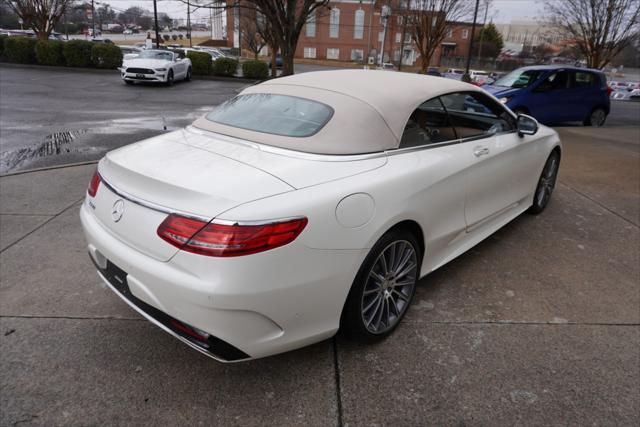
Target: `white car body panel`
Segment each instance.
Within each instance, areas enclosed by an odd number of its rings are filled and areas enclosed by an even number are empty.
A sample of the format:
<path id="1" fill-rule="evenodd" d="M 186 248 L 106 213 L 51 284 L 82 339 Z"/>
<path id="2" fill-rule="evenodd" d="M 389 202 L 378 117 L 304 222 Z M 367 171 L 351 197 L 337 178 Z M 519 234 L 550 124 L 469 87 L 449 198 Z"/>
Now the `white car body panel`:
<path id="1" fill-rule="evenodd" d="M 191 61 L 187 58 L 179 58 L 177 54 L 172 53 L 174 60 L 137 57 L 124 60 L 121 69 L 121 76 L 123 80 L 130 81 L 167 82 L 170 69 L 173 73 L 174 81 L 182 80 L 188 77 L 188 71 L 191 66 Z M 149 70 L 146 72 L 140 72 L 140 70 Z M 170 51 L 161 51 L 165 53 Z"/>
<path id="2" fill-rule="evenodd" d="M 407 220 L 422 229 L 423 259 L 421 277 L 476 245 L 531 206 L 536 186 L 547 157 L 560 143 L 557 133 L 541 125 L 536 136 L 520 136 L 514 131 L 446 144 L 398 149 L 362 155 L 318 155 L 277 148 L 192 127 L 153 138 L 109 153 L 97 166 L 103 180 L 95 197 L 88 196 L 81 209 L 81 218 L 91 256 L 100 269 L 108 260 L 124 271 L 132 295 L 152 307 L 227 342 L 251 358 L 263 357 L 303 346 L 329 337 L 338 330 L 341 311 L 357 272 L 373 245 L 392 227 Z M 179 250 L 158 237 L 155 231 L 169 213 L 231 223 L 251 222 L 304 216 L 309 220 L 305 229 L 294 241 L 282 247 L 250 255 L 227 258 L 206 256 Z M 118 200 L 124 200 L 124 215 L 116 221 L 112 217 L 112 208 Z M 481 91 L 463 83 L 451 82 L 466 91 Z M 391 76 L 401 73 L 382 73 Z"/>

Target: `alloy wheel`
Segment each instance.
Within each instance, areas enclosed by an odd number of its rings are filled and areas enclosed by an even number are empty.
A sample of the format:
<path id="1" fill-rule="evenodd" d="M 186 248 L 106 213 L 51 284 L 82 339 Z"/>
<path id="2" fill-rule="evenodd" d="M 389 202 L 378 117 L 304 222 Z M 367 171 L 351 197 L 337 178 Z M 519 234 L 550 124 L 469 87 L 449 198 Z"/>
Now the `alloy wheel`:
<path id="1" fill-rule="evenodd" d="M 598 108 L 591 113 L 590 121 L 592 125 L 593 126 L 600 127 L 604 124 L 606 117 L 605 111 L 599 108 Z"/>
<path id="2" fill-rule="evenodd" d="M 418 264 L 416 250 L 409 241 L 399 240 L 391 243 L 380 253 L 366 279 L 361 304 L 361 311 L 362 319 L 367 330 L 374 334 L 381 334 L 393 328 L 399 321 L 409 305 L 418 275 L 417 268 Z"/>
<path id="3" fill-rule="evenodd" d="M 538 206 L 546 206 L 555 186 L 556 178 L 558 170 L 559 160 L 557 155 L 552 155 L 547 162 L 544 169 L 541 177 L 539 183 L 536 195 L 536 201 Z"/>

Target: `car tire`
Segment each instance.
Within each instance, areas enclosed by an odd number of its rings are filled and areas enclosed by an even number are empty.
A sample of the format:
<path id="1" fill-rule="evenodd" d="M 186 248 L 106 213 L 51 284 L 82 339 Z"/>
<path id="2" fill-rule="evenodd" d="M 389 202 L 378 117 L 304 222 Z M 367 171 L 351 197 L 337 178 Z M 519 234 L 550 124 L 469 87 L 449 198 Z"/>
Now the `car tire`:
<path id="1" fill-rule="evenodd" d="M 167 76 L 166 85 L 168 86 L 172 86 L 174 83 L 174 74 L 172 69 L 170 69 Z"/>
<path id="2" fill-rule="evenodd" d="M 124 80 L 125 84 L 129 85 L 133 85 L 135 83 L 132 81 L 128 80 Z"/>
<path id="3" fill-rule="evenodd" d="M 190 66 L 188 69 L 184 80 L 187 82 L 190 82 L 192 77 L 192 69 Z"/>
<path id="4" fill-rule="evenodd" d="M 597 107 L 591 111 L 587 117 L 582 123 L 586 126 L 600 127 L 603 126 L 606 120 L 607 115 L 605 110 L 601 107 Z"/>
<path id="5" fill-rule="evenodd" d="M 402 229 L 393 229 L 381 237 L 368 254 L 358 272 L 350 290 L 342 313 L 340 331 L 353 341 L 368 343 L 380 341 L 393 332 L 406 313 L 413 298 L 421 266 L 421 251 L 416 237 L 409 231 Z"/>
<path id="6" fill-rule="evenodd" d="M 560 161 L 560 154 L 558 150 L 554 150 L 549 156 L 543 169 L 534 194 L 533 203 L 528 212 L 535 215 L 541 213 L 547 206 L 552 194 L 556 182 Z"/>

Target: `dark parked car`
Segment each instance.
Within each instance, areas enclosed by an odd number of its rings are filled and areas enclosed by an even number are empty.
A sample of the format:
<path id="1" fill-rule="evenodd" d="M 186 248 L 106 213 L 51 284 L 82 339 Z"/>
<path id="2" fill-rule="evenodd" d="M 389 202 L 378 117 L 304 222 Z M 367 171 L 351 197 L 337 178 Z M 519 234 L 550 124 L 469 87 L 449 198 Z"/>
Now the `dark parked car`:
<path id="1" fill-rule="evenodd" d="M 282 68 L 283 66 L 283 59 L 281 55 L 282 54 L 277 54 L 276 57 L 276 68 Z M 269 59 L 269 66 L 271 69 L 271 62 Z"/>
<path id="2" fill-rule="evenodd" d="M 587 126 L 603 126 L 610 109 L 609 89 L 604 75 L 600 70 L 554 65 L 548 66 L 532 66 L 520 68 L 511 72 L 483 88 L 496 97 L 517 113 L 529 114 L 544 124 L 550 124 L 573 121 L 580 121 Z"/>
<path id="3" fill-rule="evenodd" d="M 427 75 L 436 76 L 441 77 L 442 75 L 437 67 L 429 67 L 426 72 Z"/>

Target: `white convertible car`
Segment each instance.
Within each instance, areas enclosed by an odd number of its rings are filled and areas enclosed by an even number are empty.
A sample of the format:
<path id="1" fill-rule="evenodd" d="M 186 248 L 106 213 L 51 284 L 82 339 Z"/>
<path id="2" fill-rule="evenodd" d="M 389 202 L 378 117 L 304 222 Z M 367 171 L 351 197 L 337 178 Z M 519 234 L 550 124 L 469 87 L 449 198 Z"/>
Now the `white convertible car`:
<path id="1" fill-rule="evenodd" d="M 139 81 L 148 82 L 159 82 L 171 85 L 177 80 L 191 81 L 192 67 L 191 60 L 185 57 L 179 53 L 166 50 L 143 50 L 136 55 L 127 56 L 123 62 L 121 69 L 122 78 L 125 83 L 132 84 Z"/>
<path id="2" fill-rule="evenodd" d="M 331 337 L 339 328 L 354 339 L 367 342 L 384 338 L 398 325 L 410 305 L 418 280 L 472 247 L 524 212 L 541 213 L 553 191 L 561 155 L 561 145 L 557 133 L 527 116 L 516 116 L 488 93 L 472 85 L 436 77 L 378 71 L 351 70 L 308 73 L 272 80 L 249 88 L 186 128 L 109 152 L 99 163 L 80 213 L 90 255 L 105 283 L 134 309 L 167 332 L 214 359 L 227 362 L 263 357 L 303 346 Z"/>

